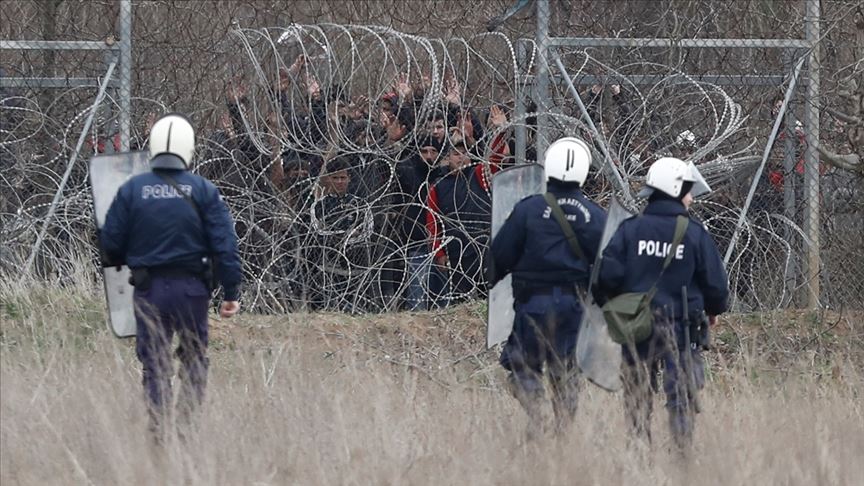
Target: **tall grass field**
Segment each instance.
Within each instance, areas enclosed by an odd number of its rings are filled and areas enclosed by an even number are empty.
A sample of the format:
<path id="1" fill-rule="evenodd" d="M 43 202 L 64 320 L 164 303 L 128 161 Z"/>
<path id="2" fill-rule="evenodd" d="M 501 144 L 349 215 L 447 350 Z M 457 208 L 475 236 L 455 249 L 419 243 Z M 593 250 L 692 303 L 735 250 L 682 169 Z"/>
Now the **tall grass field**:
<path id="1" fill-rule="evenodd" d="M 211 320 L 211 368 L 208 394 L 196 432 L 183 443 L 173 435 L 161 449 L 151 446 L 133 340 L 117 340 L 106 330 L 104 307 L 98 287 L 83 279 L 62 285 L 5 281 L 0 287 L 0 484 L 116 484 L 253 485 L 286 484 L 404 485 L 615 484 L 658 485 L 851 485 L 864 483 L 864 386 L 861 313 L 781 313 L 727 316 L 716 328 L 708 385 L 701 395 L 703 412 L 697 417 L 695 450 L 689 462 L 672 453 L 662 395 L 655 396 L 654 443 L 650 448 L 628 441 L 621 396 L 583 384 L 577 420 L 565 434 L 526 441 L 526 416 L 506 390 L 496 351 L 485 351 L 482 304 L 471 304 L 438 312 L 358 316 L 335 314 L 241 315 L 232 320 Z"/>

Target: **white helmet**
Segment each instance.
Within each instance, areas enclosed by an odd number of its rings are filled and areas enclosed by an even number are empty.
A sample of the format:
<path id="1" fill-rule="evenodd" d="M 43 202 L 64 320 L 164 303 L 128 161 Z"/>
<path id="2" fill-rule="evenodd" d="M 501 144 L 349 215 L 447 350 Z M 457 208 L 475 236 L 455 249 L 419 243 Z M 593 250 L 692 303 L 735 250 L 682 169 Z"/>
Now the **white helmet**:
<path id="1" fill-rule="evenodd" d="M 692 182 L 693 186 L 690 193 L 694 198 L 712 191 L 693 162 L 688 163 L 676 158 L 668 157 L 663 157 L 654 162 L 649 169 L 646 179 L 646 185 L 639 193 L 639 197 L 649 197 L 656 189 L 674 198 L 678 198 L 685 182 Z"/>
<path id="2" fill-rule="evenodd" d="M 195 132 L 189 120 L 184 115 L 177 113 L 170 113 L 163 116 L 155 122 L 150 131 L 149 147 L 150 149 L 151 167 L 156 168 L 181 169 L 189 169 L 193 158 L 195 143 Z"/>
<path id="3" fill-rule="evenodd" d="M 583 141 L 574 137 L 564 137 L 552 143 L 548 148 L 545 154 L 544 166 L 547 179 L 554 179 L 564 182 L 577 182 L 582 186 L 587 177 L 592 158 L 588 145 Z"/>

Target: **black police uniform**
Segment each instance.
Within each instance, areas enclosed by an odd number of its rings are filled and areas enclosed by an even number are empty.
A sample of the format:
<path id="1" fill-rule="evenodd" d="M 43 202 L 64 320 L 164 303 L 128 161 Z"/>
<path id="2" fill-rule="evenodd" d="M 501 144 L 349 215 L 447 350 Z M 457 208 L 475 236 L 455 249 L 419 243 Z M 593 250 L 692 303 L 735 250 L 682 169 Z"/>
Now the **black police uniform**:
<path id="1" fill-rule="evenodd" d="M 137 331 L 136 351 L 143 368 L 143 384 L 149 401 L 152 428 L 158 427 L 171 401 L 171 377 L 173 370 L 170 346 L 174 332 L 179 335 L 180 343 L 177 352 L 182 366 L 181 411 L 187 415 L 203 400 L 208 370 L 206 351 L 208 343 L 208 304 L 210 293 L 206 275 L 208 271 L 203 259 L 215 257 L 218 266 L 214 270 L 224 290 L 224 299 L 230 301 L 238 300 L 242 273 L 233 221 L 215 186 L 206 179 L 183 170 L 153 169 L 153 171 L 135 176 L 121 186 L 108 212 L 100 236 L 102 246 L 110 261 L 126 261 L 136 279 L 134 297 Z M 163 173 L 175 181 L 181 191 L 194 200 L 198 210 L 167 181 L 158 175 Z"/>
<path id="2" fill-rule="evenodd" d="M 510 378 L 514 393 L 531 417 L 537 414 L 537 401 L 544 393 L 542 379 L 544 364 L 548 363 L 553 389 L 553 403 L 557 418 L 561 421 L 571 418 L 576 406 L 573 354 L 576 344 L 583 309 L 576 289 L 587 289 L 591 271 L 591 264 L 596 257 L 606 220 L 605 211 L 585 196 L 577 185 L 567 185 L 551 179 L 547 188 L 555 197 L 571 224 L 587 259 L 580 259 L 573 252 L 563 232 L 542 195 L 529 196 L 518 203 L 492 242 L 491 249 L 493 264 L 491 279 L 492 284 L 512 273 L 515 316 L 513 329 L 500 358 L 501 365 L 511 373 Z"/>
<path id="3" fill-rule="evenodd" d="M 660 366 L 664 368 L 664 387 L 673 435 L 679 439 L 689 439 L 692 433 L 692 391 L 701 388 L 704 382 L 704 370 L 699 348 L 694 342 L 696 325 L 704 325 L 704 314 L 717 315 L 727 311 L 728 288 L 726 271 L 714 241 L 700 222 L 692 218 L 679 248 L 670 249 L 678 215 L 690 215 L 680 200 L 665 197 L 653 198 L 641 215 L 624 220 L 604 251 L 595 294 L 600 302 L 624 293 L 648 291 L 660 275 L 663 263 L 668 251 L 676 252 L 669 266 L 657 283 L 657 291 L 651 305 L 655 316 L 653 336 L 635 346 L 635 357 L 630 349 L 623 347 L 625 370 L 625 393 L 629 419 L 636 433 L 650 437 L 648 426 L 651 414 L 647 370 L 652 380 Z M 684 315 L 683 291 L 686 285 L 688 315 Z M 643 364 L 642 373 L 637 367 Z"/>

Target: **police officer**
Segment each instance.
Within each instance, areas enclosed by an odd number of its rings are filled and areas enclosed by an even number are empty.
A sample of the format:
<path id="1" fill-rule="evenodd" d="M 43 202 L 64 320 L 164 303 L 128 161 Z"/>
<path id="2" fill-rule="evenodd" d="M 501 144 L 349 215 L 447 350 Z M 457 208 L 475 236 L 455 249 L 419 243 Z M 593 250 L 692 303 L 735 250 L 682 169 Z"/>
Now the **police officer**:
<path id="1" fill-rule="evenodd" d="M 574 354 L 582 313 L 578 291 L 587 289 L 593 261 L 597 253 L 606 219 L 606 213 L 583 194 L 581 187 L 586 180 L 591 162 L 590 150 L 583 140 L 567 137 L 552 143 L 545 154 L 545 167 L 547 187 L 574 233 L 583 254 L 577 255 L 544 195 L 534 195 L 520 200 L 494 239 L 491 246 L 492 262 L 490 281 L 492 286 L 508 274 L 512 274 L 515 316 L 513 329 L 500 358 L 501 365 L 510 372 L 508 387 L 529 415 L 529 437 L 542 432 L 545 426 L 540 409 L 544 395 L 543 377 L 544 365 L 548 365 L 556 430 L 561 432 L 572 419 L 576 411 L 577 377 Z"/>
<path id="2" fill-rule="evenodd" d="M 633 433 L 650 442 L 651 393 L 656 386 L 657 371 L 663 367 L 663 388 L 666 395 L 671 431 L 676 445 L 684 452 L 692 439 L 693 413 L 697 407 L 696 391 L 704 385 L 704 370 L 700 352 L 700 335 L 706 338 L 705 312 L 712 325 L 717 315 L 726 311 L 728 295 L 727 276 L 715 243 L 701 223 L 690 217 L 679 248 L 670 248 L 679 214 L 689 218 L 688 209 L 694 197 L 711 191 L 695 166 L 674 158 L 661 158 L 650 167 L 641 196 L 648 197 L 648 204 L 642 214 L 625 220 L 617 230 L 603 253 L 595 295 L 601 301 L 627 292 L 646 292 L 656 283 L 656 293 L 651 303 L 654 318 L 651 336 L 642 342 L 623 347 L 623 369 L 626 414 Z M 666 271 L 662 270 L 667 252 L 675 252 Z"/>
<path id="3" fill-rule="evenodd" d="M 191 413 L 203 400 L 208 370 L 207 356 L 209 284 L 214 271 L 225 292 L 220 311 L 222 317 L 232 317 L 239 309 L 239 286 L 241 282 L 241 267 L 233 221 L 215 186 L 205 179 L 187 171 L 192 161 L 195 143 L 194 129 L 185 116 L 174 113 L 163 116 L 153 125 L 150 135 L 150 172 L 134 176 L 121 186 L 107 214 L 100 238 L 107 263 L 125 262 L 132 269 L 136 322 L 136 351 L 143 368 L 143 384 L 148 400 L 151 430 L 159 441 L 162 435 L 171 399 L 172 356 L 170 347 L 175 332 L 179 338 L 178 356 L 181 362 L 181 384 L 178 421 L 188 423 Z"/>

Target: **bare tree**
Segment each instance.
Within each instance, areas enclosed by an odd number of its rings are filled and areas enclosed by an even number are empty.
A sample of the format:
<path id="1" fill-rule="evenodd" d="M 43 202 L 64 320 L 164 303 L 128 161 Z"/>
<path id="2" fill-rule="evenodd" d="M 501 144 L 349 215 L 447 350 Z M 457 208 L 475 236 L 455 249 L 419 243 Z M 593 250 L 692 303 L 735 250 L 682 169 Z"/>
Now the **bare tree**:
<path id="1" fill-rule="evenodd" d="M 818 148 L 825 162 L 838 168 L 858 173 L 864 175 L 864 161 L 862 161 L 862 152 L 864 152 L 864 82 L 860 81 L 864 73 L 864 11 L 859 5 L 855 17 L 854 63 L 851 69 L 851 74 L 839 84 L 838 96 L 842 101 L 841 108 L 834 108 L 830 107 L 826 109 L 829 114 L 846 125 L 846 140 L 851 152 L 847 154 L 841 154 L 825 148 L 821 143 Z"/>

